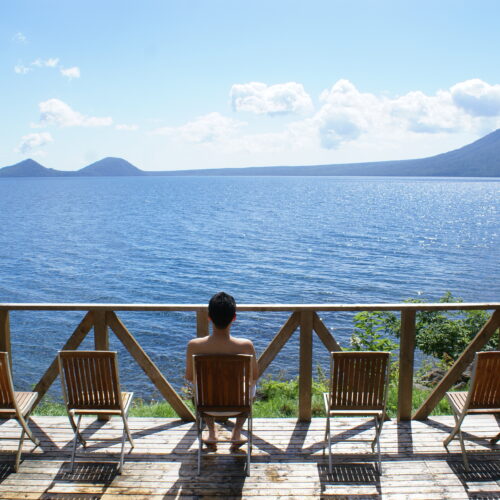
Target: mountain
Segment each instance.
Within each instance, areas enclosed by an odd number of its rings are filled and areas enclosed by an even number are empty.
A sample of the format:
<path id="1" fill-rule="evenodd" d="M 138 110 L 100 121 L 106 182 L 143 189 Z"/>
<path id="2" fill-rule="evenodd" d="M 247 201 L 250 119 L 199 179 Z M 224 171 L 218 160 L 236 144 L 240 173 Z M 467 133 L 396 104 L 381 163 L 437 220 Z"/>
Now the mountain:
<path id="1" fill-rule="evenodd" d="M 107 157 L 83 168 L 77 171 L 64 171 L 47 168 L 32 159 L 28 159 L 11 166 L 0 168 L 0 177 L 65 177 L 88 176 L 136 176 L 147 175 L 147 173 L 139 169 L 124 159 L 119 158 Z"/>
<path id="2" fill-rule="evenodd" d="M 47 168 L 43 166 L 39 163 L 31 159 L 27 159 L 14 165 L 8 166 L 0 169 L 0 177 L 43 177 L 66 176 L 68 172 L 59 171 Z"/>
<path id="3" fill-rule="evenodd" d="M 0 168 L 0 177 L 113 176 L 218 176 L 222 175 L 239 176 L 431 176 L 454 177 L 500 177 L 500 128 L 473 143 L 452 151 L 427 158 L 391 161 L 324 165 L 256 167 L 166 171 L 143 171 L 122 158 L 107 157 L 77 171 L 63 171 L 47 168 L 32 159 L 28 159 L 14 165 Z"/>
<path id="4" fill-rule="evenodd" d="M 374 162 L 301 166 L 251 167 L 174 171 L 153 173 L 157 175 L 202 175 L 285 176 L 419 176 L 484 177 L 500 177 L 500 128 L 473 143 L 452 151 L 434 156 L 420 159 Z"/>
<path id="5" fill-rule="evenodd" d="M 146 173 L 122 158 L 106 157 L 79 170 L 74 174 L 80 176 L 139 176 L 146 175 Z"/>

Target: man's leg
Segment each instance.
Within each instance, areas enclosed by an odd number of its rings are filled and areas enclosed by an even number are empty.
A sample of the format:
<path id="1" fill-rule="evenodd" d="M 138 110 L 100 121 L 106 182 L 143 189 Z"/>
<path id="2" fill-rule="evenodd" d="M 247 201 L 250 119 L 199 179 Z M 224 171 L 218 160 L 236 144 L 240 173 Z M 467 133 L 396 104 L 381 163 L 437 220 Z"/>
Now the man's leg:
<path id="1" fill-rule="evenodd" d="M 215 427 L 215 420 L 213 416 L 211 416 L 205 415 L 205 421 L 207 425 L 208 432 L 208 436 L 207 437 L 203 439 L 205 443 L 214 443 L 217 441 L 217 437 Z"/>
<path id="2" fill-rule="evenodd" d="M 236 420 L 236 422 L 232 432 L 232 435 L 231 440 L 236 443 L 236 442 L 245 441 L 246 443 L 246 440 L 242 440 L 241 433 L 242 428 L 246 420 L 246 416 L 238 416 Z"/>

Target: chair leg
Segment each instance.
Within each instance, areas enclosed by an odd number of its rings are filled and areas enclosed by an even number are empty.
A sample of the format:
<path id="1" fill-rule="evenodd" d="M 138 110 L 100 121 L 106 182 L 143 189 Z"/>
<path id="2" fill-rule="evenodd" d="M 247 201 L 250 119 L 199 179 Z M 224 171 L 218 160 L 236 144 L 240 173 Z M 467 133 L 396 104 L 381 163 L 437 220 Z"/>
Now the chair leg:
<path id="1" fill-rule="evenodd" d="M 24 437 L 26 433 L 24 429 L 24 427 L 22 430 L 18 448 L 16 455 L 15 464 L 15 472 L 18 472 L 19 468 L 21 455 L 23 443 L 24 441 Z"/>
<path id="2" fill-rule="evenodd" d="M 33 443 L 37 446 L 40 444 L 39 440 L 35 437 L 34 436 L 32 432 L 29 428 L 28 426 L 29 416 L 27 416 L 26 419 L 21 417 L 17 419 L 19 420 L 18 421 L 25 432 Z"/>
<path id="3" fill-rule="evenodd" d="M 79 422 L 78 425 L 75 422 L 72 414 L 68 412 L 68 417 L 70 421 L 70 423 L 74 433 L 77 435 L 77 438 L 85 449 L 86 446 L 86 442 L 79 431 Z M 79 417 L 81 420 L 81 415 Z"/>
<path id="4" fill-rule="evenodd" d="M 135 444 L 130 431 L 127 418 L 125 415 L 122 415 L 123 422 L 124 426 L 124 431 L 126 431 L 127 437 L 131 445 L 131 449 L 135 447 Z"/>
<path id="5" fill-rule="evenodd" d="M 377 449 L 377 453 L 378 459 L 377 466 L 379 475 L 382 475 L 381 448 L 380 450 L 380 437 L 384 419 L 384 414 L 380 420 L 378 419 L 380 418 L 376 417 L 375 418 L 376 433 L 374 441 L 372 443 L 372 450 L 373 452 L 376 444 Z"/>
<path id="6" fill-rule="evenodd" d="M 247 453 L 247 462 L 246 475 L 250 477 L 250 472 L 251 454 L 252 446 L 253 424 L 253 420 L 251 412 L 248 417 L 248 432 Z"/>
<path id="7" fill-rule="evenodd" d="M 455 426 L 454 428 L 449 435 L 443 442 L 444 447 L 448 450 L 447 446 L 459 431 L 462 423 L 465 417 L 465 412 L 461 414 L 460 413 L 460 418 L 455 411 L 454 411 L 453 415 L 455 420 Z"/>
<path id="8" fill-rule="evenodd" d="M 73 472 L 74 468 L 74 462 L 76 450 L 77 443 L 80 438 L 81 440 L 81 436 L 79 439 L 80 434 L 79 431 L 80 422 L 81 424 L 82 415 L 79 415 L 74 434 L 73 445 L 71 460 L 71 465 L 70 472 Z"/>
<path id="9" fill-rule="evenodd" d="M 465 469 L 468 473 L 470 470 L 469 462 L 466 453 L 463 437 L 461 430 L 458 431 L 460 445 L 461 447 L 462 455 L 465 468 Z"/>
<path id="10" fill-rule="evenodd" d="M 332 474 L 332 460 L 331 439 L 331 435 L 330 418 L 331 417 L 327 416 L 327 423 L 326 427 L 325 436 L 328 440 L 328 454 L 329 452 L 328 461 L 328 466 L 329 474 Z"/>
<path id="11" fill-rule="evenodd" d="M 197 466 L 197 474 L 200 475 L 201 473 L 201 466 L 202 444 L 202 420 L 199 414 L 197 412 L 196 417 L 196 425 L 198 441 L 198 445 Z"/>

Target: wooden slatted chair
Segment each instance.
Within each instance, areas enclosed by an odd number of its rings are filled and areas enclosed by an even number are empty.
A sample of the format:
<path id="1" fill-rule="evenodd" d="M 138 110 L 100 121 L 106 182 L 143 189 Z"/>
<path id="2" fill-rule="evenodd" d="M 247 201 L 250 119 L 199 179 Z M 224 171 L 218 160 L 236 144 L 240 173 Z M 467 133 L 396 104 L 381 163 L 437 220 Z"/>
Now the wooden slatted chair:
<path id="1" fill-rule="evenodd" d="M 449 443 L 458 433 L 461 449 L 463 459 L 466 470 L 470 470 L 467 456 L 461 429 L 461 425 L 466 415 L 483 414 L 491 414 L 500 415 L 500 351 L 477 352 L 474 359 L 470 388 L 468 392 L 447 392 L 446 396 L 452 408 L 456 424 L 449 436 L 445 439 L 443 443 L 447 451 Z M 500 434 L 498 434 L 490 440 L 491 444 L 495 444 L 500 438 Z"/>
<path id="2" fill-rule="evenodd" d="M 29 417 L 38 396 L 37 392 L 18 392 L 14 391 L 12 377 L 10 367 L 9 356 L 7 352 L 0 352 L 0 419 L 7 419 L 16 418 L 22 429 L 15 461 L 15 471 L 18 472 L 24 439 L 26 434 L 35 445 L 35 449 L 39 444 L 39 440 L 35 438 L 28 426 Z"/>
<path id="3" fill-rule="evenodd" d="M 382 474 L 380 444 L 380 436 L 384 420 L 386 416 L 386 405 L 389 375 L 389 366 L 390 352 L 331 352 L 330 392 L 323 394 L 327 421 L 326 423 L 325 440 L 328 440 L 329 462 L 329 472 L 332 473 L 332 459 L 330 418 L 338 416 L 368 416 L 374 418 L 375 424 L 375 437 L 372 442 L 372 452 L 377 446 L 378 464 L 378 472 Z"/>
<path id="4" fill-rule="evenodd" d="M 86 443 L 79 431 L 82 415 L 120 415 L 123 421 L 123 430 L 120 459 L 118 473 L 122 470 L 124 458 L 125 435 L 133 448 L 134 444 L 127 421 L 128 412 L 133 396 L 133 392 L 121 392 L 119 378 L 116 352 L 106 351 L 60 351 L 58 358 L 64 399 L 70 422 L 74 432 L 73 447 L 71 461 L 71 471 L 73 471 L 75 454 L 78 440 L 85 449 Z M 74 416 L 78 416 L 78 420 L 75 424 Z"/>
<path id="5" fill-rule="evenodd" d="M 243 416 L 248 418 L 248 436 L 246 473 L 250 476 L 250 460 L 252 448 L 252 432 L 253 428 L 252 413 L 252 401 L 253 397 L 251 393 L 252 375 L 252 356 L 244 354 L 234 355 L 193 355 L 196 417 L 196 425 L 199 444 L 198 451 L 198 474 L 201 473 L 202 438 L 203 420 L 205 416 L 219 416 L 223 414 L 230 417 Z"/>

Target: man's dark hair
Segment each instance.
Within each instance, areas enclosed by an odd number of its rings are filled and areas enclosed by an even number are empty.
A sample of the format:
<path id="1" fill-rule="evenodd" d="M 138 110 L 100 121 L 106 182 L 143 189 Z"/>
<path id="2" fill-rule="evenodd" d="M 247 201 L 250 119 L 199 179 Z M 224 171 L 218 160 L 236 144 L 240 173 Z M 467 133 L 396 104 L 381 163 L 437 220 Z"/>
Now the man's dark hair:
<path id="1" fill-rule="evenodd" d="M 210 299 L 208 307 L 208 313 L 210 318 L 215 326 L 220 329 L 226 328 L 230 324 L 234 317 L 236 312 L 236 303 L 234 298 L 224 292 L 217 293 Z"/>

